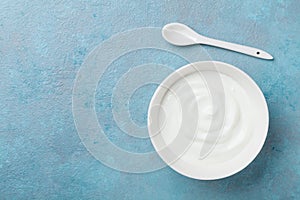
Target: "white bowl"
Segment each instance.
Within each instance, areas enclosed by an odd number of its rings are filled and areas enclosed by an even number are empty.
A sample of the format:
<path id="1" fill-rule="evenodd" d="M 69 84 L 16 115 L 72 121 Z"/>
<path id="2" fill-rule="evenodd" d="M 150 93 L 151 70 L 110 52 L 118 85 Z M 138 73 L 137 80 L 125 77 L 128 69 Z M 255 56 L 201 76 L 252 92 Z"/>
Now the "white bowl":
<path id="1" fill-rule="evenodd" d="M 265 141 L 267 134 L 269 122 L 268 108 L 263 94 L 257 85 L 246 73 L 235 67 L 225 63 L 213 61 L 203 61 L 189 64 L 177 70 L 167 77 L 157 89 L 152 98 L 148 112 L 148 129 L 152 144 L 159 155 L 170 167 L 179 173 L 188 177 L 203 180 L 211 180 L 218 179 L 230 176 L 242 170 L 253 161 L 260 151 Z M 199 85 L 202 89 L 198 89 Z M 208 95 L 203 95 L 207 92 Z"/>

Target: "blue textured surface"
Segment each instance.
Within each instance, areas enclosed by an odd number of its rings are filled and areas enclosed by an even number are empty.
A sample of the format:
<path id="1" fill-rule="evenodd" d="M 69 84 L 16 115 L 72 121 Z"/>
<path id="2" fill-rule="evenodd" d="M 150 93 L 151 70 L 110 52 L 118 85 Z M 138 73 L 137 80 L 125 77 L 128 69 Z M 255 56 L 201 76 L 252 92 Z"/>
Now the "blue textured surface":
<path id="1" fill-rule="evenodd" d="M 254 0 L 168 1 L 153 0 L 145 2 L 138 1 L 64 0 L 49 1 L 43 0 L 1 0 L 0 5 L 0 183 L 0 199 L 295 199 L 300 198 L 300 59 L 300 2 L 296 0 L 285 0 L 264 1 Z M 164 24 L 175 21 L 186 23 L 202 34 L 217 38 L 260 47 L 274 56 L 275 61 L 266 61 L 211 47 L 205 47 L 213 59 L 229 63 L 238 67 L 246 72 L 258 83 L 266 97 L 270 112 L 270 127 L 267 140 L 262 151 L 252 164 L 240 173 L 222 180 L 205 182 L 189 179 L 175 172 L 168 167 L 152 173 L 136 175 L 119 172 L 106 167 L 92 157 L 81 143 L 74 125 L 71 108 L 72 104 L 71 99 L 73 83 L 77 72 L 86 55 L 97 45 L 114 34 L 133 28 L 149 26 L 162 27 Z M 132 97 L 131 103 L 138 106 L 130 106 L 136 123 L 145 124 L 147 106 L 150 97 L 141 90 Z M 140 145 L 139 141 L 133 141 L 134 145 L 124 145 L 130 150 L 140 152 L 152 150 L 150 143 Z M 112 139 L 118 144 L 124 142 L 116 131 Z M 182 64 L 180 60 L 173 59 L 171 64 L 178 67 Z M 143 90 L 154 91 L 155 87 L 149 86 Z M 165 56 L 161 54 L 153 54 L 162 60 Z M 107 85 L 111 84 L 109 75 L 105 80 Z M 140 52 L 146 56 L 151 52 Z M 105 126 L 110 127 L 109 120 Z"/>

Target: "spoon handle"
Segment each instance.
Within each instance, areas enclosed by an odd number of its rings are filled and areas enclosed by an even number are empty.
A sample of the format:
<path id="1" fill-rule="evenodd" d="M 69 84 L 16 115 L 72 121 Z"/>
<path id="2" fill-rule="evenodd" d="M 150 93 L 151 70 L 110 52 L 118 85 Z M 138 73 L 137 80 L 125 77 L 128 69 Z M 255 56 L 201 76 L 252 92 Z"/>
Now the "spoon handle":
<path id="1" fill-rule="evenodd" d="M 272 60 L 273 58 L 270 54 L 262 50 L 255 48 L 237 44 L 232 43 L 218 40 L 210 38 L 206 38 L 204 42 L 202 39 L 201 44 L 203 44 L 218 47 L 225 49 L 226 49 L 241 53 L 255 57 L 259 58 L 264 59 Z"/>

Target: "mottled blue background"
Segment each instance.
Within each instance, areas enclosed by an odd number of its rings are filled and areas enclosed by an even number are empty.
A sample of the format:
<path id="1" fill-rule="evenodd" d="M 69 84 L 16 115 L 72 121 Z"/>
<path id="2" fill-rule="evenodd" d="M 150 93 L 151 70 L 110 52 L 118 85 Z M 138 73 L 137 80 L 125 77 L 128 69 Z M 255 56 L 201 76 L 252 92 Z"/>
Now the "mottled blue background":
<path id="1" fill-rule="evenodd" d="M 97 0 L 82 0 L 78 1 L 64 0 L 1 0 L 0 7 L 0 199 L 228 199 L 300 199 L 300 36 L 300 2 L 296 0 L 274 0 L 270 1 L 252 0 L 168 1 L 152 0 L 148 2 L 124 0 L 105 1 Z M 116 171 L 106 167 L 90 155 L 79 139 L 73 120 L 71 96 L 74 79 L 85 57 L 95 46 L 117 33 L 133 28 L 149 26 L 161 27 L 165 24 L 174 21 L 185 23 L 205 35 L 234 42 L 260 47 L 274 55 L 275 61 L 266 61 L 211 47 L 204 47 L 213 59 L 229 63 L 243 69 L 258 83 L 266 97 L 270 113 L 270 127 L 267 140 L 262 151 L 252 164 L 240 173 L 226 179 L 215 181 L 199 181 L 186 178 L 167 167 L 161 170 L 146 174 L 129 174 Z M 146 110 L 155 86 L 151 85 L 143 88 L 133 95 L 130 107 L 135 122 L 142 124 L 146 123 Z M 154 150 L 149 142 L 128 141 L 107 117 L 103 123 L 112 131 L 106 134 L 115 143 L 126 149 L 139 152 Z M 155 52 L 140 51 L 135 56 L 164 59 L 166 55 Z M 104 94 L 100 86 L 97 93 L 97 110 L 101 116 L 101 109 L 107 109 L 108 102 L 98 103 Z M 184 63 L 179 59 L 170 57 L 168 65 L 179 67 Z M 111 86 L 110 75 L 103 78 L 104 86 Z"/>

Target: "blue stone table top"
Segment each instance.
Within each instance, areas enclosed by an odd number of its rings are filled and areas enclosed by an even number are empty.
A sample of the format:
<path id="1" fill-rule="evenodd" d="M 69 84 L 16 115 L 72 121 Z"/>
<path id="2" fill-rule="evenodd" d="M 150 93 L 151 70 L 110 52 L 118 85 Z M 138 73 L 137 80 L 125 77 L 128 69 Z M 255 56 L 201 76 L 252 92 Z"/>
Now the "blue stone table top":
<path id="1" fill-rule="evenodd" d="M 171 1 L 152 0 L 148 1 L 112 0 L 81 0 L 77 1 L 65 0 L 1 0 L 0 5 L 0 169 L 0 199 L 166 199 L 300 199 L 300 0 L 277 0 L 269 1 L 249 0 Z M 180 22 L 188 25 L 200 33 L 211 37 L 260 48 L 272 54 L 275 59 L 271 62 L 225 50 L 207 46 L 202 47 L 208 54 L 211 59 L 228 63 L 240 68 L 252 77 L 264 93 L 269 108 L 270 120 L 268 136 L 262 151 L 248 167 L 231 177 L 214 181 L 199 181 L 182 176 L 168 167 L 148 173 L 135 174 L 118 171 L 106 166 L 91 155 L 80 139 L 75 126 L 72 111 L 72 92 L 76 76 L 88 54 L 97 46 L 120 32 L 142 27 L 162 27 L 169 22 Z M 111 99 L 114 86 L 125 72 L 135 66 L 154 62 L 170 66 L 175 70 L 187 63 L 179 57 L 160 51 L 148 49 L 143 49 L 121 57 L 114 62 L 103 76 L 95 95 L 97 117 L 105 128 L 108 139 L 121 148 L 133 152 L 142 152 L 154 151 L 150 141 L 137 139 L 122 133 L 113 121 Z M 128 105 L 133 121 L 141 125 L 146 125 L 148 104 L 157 85 L 151 84 L 141 88 L 134 93 Z M 195 52 L 201 47 L 192 47 Z"/>

